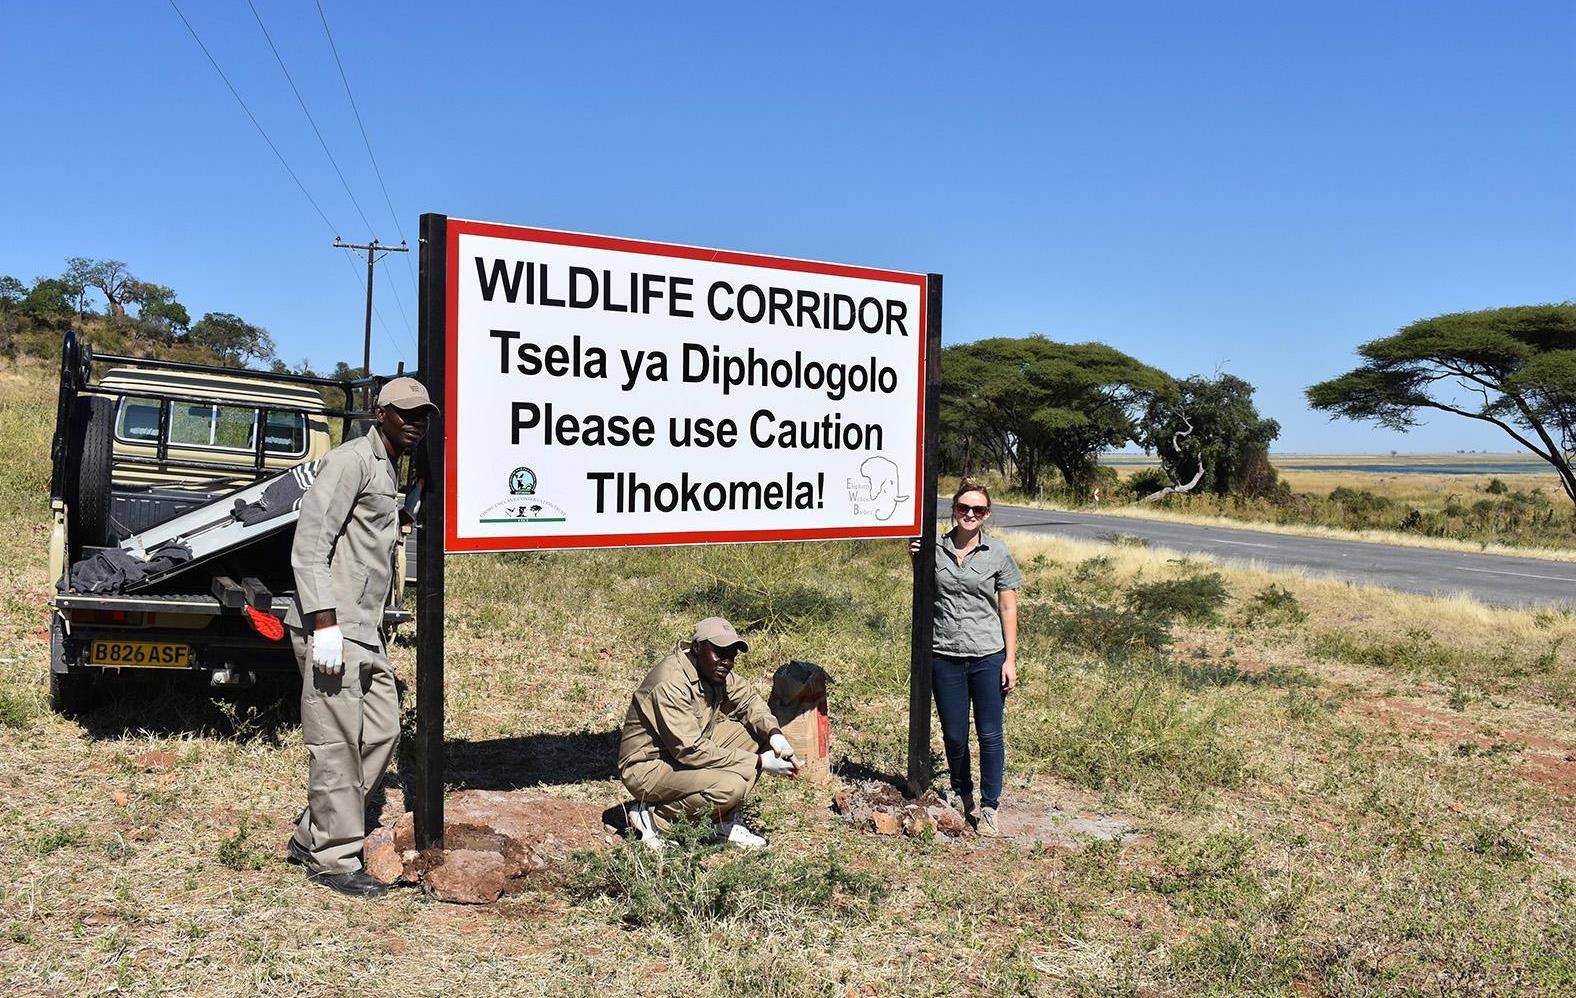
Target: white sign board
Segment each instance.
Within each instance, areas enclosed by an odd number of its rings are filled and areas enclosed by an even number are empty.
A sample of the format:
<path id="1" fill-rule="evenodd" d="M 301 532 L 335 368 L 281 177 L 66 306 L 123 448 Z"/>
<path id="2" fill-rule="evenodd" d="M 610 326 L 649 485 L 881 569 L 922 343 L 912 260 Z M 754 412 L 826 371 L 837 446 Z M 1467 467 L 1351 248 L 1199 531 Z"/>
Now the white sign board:
<path id="1" fill-rule="evenodd" d="M 927 283 L 925 275 L 451 219 L 447 221 L 446 550 L 456 552 L 727 542 L 918 536 L 928 505 L 921 500 Z"/>

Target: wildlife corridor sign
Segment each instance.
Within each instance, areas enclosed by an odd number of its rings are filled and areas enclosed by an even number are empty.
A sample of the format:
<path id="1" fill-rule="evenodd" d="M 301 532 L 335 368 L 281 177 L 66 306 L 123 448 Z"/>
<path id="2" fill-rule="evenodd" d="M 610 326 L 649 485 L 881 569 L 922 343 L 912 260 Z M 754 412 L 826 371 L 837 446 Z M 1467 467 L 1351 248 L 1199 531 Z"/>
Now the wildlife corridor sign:
<path id="1" fill-rule="evenodd" d="M 455 219 L 446 220 L 445 550 L 452 552 L 909 536 L 922 534 L 927 281 L 926 275 Z"/>

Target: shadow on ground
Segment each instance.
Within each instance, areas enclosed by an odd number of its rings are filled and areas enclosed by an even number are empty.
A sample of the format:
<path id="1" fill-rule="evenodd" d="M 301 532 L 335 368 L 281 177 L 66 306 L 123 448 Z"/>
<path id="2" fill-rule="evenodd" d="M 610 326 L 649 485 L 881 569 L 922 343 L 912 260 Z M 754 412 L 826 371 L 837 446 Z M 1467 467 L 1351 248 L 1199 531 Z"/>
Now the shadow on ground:
<path id="1" fill-rule="evenodd" d="M 446 743 L 446 782 L 451 789 L 516 790 L 535 787 L 567 785 L 617 778 L 618 729 L 537 734 L 476 741 L 453 740 Z"/>
<path id="2" fill-rule="evenodd" d="M 136 737 L 174 737 L 189 735 L 244 741 L 261 740 L 270 745 L 278 745 L 284 733 L 299 726 L 300 679 L 292 675 L 264 676 L 252 687 L 240 690 L 212 690 L 204 676 L 138 675 L 99 677 L 92 689 L 92 707 L 74 718 L 90 739 L 113 740 Z"/>

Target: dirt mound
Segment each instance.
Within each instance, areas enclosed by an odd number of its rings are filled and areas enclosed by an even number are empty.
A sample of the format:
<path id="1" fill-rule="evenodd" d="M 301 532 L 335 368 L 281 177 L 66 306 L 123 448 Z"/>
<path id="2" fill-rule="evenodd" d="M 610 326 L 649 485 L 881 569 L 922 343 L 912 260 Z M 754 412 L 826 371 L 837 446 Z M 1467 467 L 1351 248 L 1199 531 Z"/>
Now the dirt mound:
<path id="1" fill-rule="evenodd" d="M 991 840 L 977 836 L 971 821 L 932 790 L 914 799 L 907 798 L 899 788 L 881 781 L 866 781 L 846 785 L 834 793 L 833 810 L 858 829 L 884 835 L 931 836 L 940 841 L 951 842 L 977 838 L 982 844 Z M 1006 799 L 998 813 L 999 839 L 1075 850 L 1094 840 L 1122 840 L 1139 834 L 1134 822 L 1102 810 L 1097 797 L 1067 788 L 1053 799 Z"/>
<path id="2" fill-rule="evenodd" d="M 495 902 L 501 895 L 519 892 L 528 878 L 543 871 L 578 851 L 609 848 L 615 843 L 612 831 L 603 824 L 604 809 L 597 805 L 517 792 L 472 790 L 457 793 L 445 801 L 444 848 L 416 852 L 413 814 L 407 813 L 369 835 L 363 848 L 368 873 L 387 882 L 415 883 L 437 900 L 471 904 Z"/>

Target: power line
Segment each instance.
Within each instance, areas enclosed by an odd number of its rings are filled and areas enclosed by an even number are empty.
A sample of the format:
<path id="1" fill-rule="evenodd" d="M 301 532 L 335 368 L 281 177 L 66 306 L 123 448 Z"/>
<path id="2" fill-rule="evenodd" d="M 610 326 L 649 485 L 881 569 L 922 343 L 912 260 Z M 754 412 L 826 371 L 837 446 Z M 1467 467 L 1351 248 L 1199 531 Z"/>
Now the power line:
<path id="1" fill-rule="evenodd" d="M 307 189 L 220 66 L 218 62 L 174 0 L 168 0 L 171 6 L 260 135 L 317 214 L 337 240 L 339 229 L 328 218 L 317 201 Z M 388 329 L 388 324 L 380 309 L 375 309 L 381 330 L 396 354 L 404 360 L 408 360 L 402 348 L 393 341 Z M 348 257 L 344 257 L 358 286 L 365 290 L 365 284 L 355 265 Z"/>
<path id="2" fill-rule="evenodd" d="M 252 0 L 246 0 L 277 62 L 324 152 L 367 230 L 368 234 L 375 236 L 374 229 L 361 207 L 336 161 L 284 62 Z"/>
<path id="3" fill-rule="evenodd" d="M 253 0 L 246 0 L 278 64 L 313 131 L 321 147 L 372 239 L 376 243 L 375 229 L 370 222 L 330 149 L 270 34 Z M 406 336 L 414 343 L 416 335 L 395 283 L 387 285 L 394 294 L 404 324 Z M 393 219 L 396 228 L 400 228 L 396 215 Z M 343 66 L 340 70 L 343 80 Z M 339 60 L 335 52 L 336 64 Z M 375 159 L 373 164 L 376 171 Z"/>
<path id="4" fill-rule="evenodd" d="M 329 220 L 316 200 L 312 196 L 259 122 L 235 87 L 220 67 L 216 60 L 174 0 L 168 0 L 171 5 L 222 80 L 240 105 L 247 116 L 301 192 L 327 227 L 338 237 L 338 229 Z"/>
<path id="5" fill-rule="evenodd" d="M 334 41 L 320 0 L 316 0 L 316 4 L 324 30 L 336 63 L 367 152 L 386 202 L 390 215 L 403 242 L 407 241 L 390 197 L 357 106 L 345 71 Z M 409 255 L 405 258 L 413 288 L 417 287 L 416 277 Z"/>

